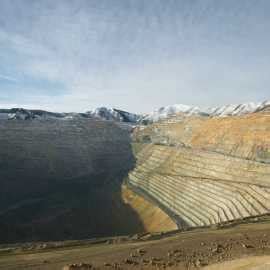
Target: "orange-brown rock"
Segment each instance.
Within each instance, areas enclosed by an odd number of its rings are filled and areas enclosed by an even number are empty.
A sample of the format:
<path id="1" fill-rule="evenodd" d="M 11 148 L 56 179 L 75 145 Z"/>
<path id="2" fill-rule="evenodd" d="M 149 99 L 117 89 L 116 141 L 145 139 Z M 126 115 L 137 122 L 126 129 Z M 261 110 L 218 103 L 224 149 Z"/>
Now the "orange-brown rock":
<path id="1" fill-rule="evenodd" d="M 122 187 L 122 195 L 123 201 L 129 205 L 137 214 L 139 218 L 143 224 L 145 231 L 150 232 L 168 231 L 177 229 L 177 226 L 168 215 L 157 206 L 142 197 L 138 195 L 126 186 L 124 184 Z"/>
<path id="2" fill-rule="evenodd" d="M 205 226 L 237 219 L 269 213 L 270 205 L 270 115 L 265 112 L 238 117 L 215 118 L 201 117 L 186 117 L 182 115 L 144 127 L 138 128 L 133 135 L 135 148 L 139 150 L 136 156 L 136 167 L 129 175 L 129 184 L 135 190 L 139 190 L 141 194 L 151 198 L 171 216 L 175 219 L 180 227 L 188 227 Z"/>

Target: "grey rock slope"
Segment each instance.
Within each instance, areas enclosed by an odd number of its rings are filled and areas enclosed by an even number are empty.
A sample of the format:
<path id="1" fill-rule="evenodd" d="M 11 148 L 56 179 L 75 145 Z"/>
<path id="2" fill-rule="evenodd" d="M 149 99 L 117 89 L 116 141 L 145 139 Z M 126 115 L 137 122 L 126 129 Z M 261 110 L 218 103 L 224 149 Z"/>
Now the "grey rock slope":
<path id="1" fill-rule="evenodd" d="M 129 133 L 113 123 L 115 122 L 86 119 L 81 119 L 61 121 L 57 120 L 43 120 L 21 121 L 16 119 L 12 121 L 0 120 L 0 242 L 15 242 L 41 240 L 73 239 L 141 232 L 142 226 L 135 213 L 121 201 L 121 184 L 125 176 L 133 166 L 134 160 L 131 149 Z"/>

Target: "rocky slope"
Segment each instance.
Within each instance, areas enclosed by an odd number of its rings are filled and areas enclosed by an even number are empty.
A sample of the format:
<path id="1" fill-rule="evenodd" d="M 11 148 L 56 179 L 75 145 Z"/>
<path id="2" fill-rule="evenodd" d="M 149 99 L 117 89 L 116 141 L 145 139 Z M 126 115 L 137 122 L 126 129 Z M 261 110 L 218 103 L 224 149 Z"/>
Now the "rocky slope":
<path id="1" fill-rule="evenodd" d="M 133 233 L 143 231 L 143 227 L 136 213 L 121 199 L 121 184 L 125 176 L 134 165 L 134 158 L 131 149 L 129 135 L 125 130 L 119 128 L 112 122 L 76 119 L 64 121 L 52 120 L 36 121 L 24 121 L 16 120 L 12 121 L 0 120 L 0 164 L 1 168 L 0 173 L 0 242 L 13 242 L 60 239 L 85 238 L 109 235 Z"/>
<path id="2" fill-rule="evenodd" d="M 143 225 L 145 232 L 161 232 L 172 231 L 177 229 L 177 225 L 173 221 L 163 210 L 153 203 L 149 201 L 144 199 L 144 197 L 134 192 L 129 188 L 125 185 L 122 185 L 122 195 L 123 201 L 129 205 L 137 214 Z"/>
<path id="3" fill-rule="evenodd" d="M 135 165 L 134 153 L 131 145 L 130 132 L 120 127 L 113 121 L 105 121 L 97 119 L 81 118 L 68 118 L 63 121 L 56 119 L 38 119 L 29 121 L 13 120 L 0 120 L 0 227 L 0 243 L 15 242 L 77 239 L 139 233 L 146 231 L 165 231 L 176 227 L 169 217 L 161 210 L 151 203 L 122 187 L 124 180 L 128 173 Z"/>
<path id="4" fill-rule="evenodd" d="M 269 213 L 270 203 L 270 114 L 266 112 L 223 118 L 214 118 L 179 115 L 171 119 L 162 121 L 146 127 L 138 128 L 133 135 L 134 143 L 141 145 L 140 150 L 136 156 L 136 167 L 129 175 L 129 183 L 135 190 L 139 189 L 143 195 L 152 199 L 172 217 L 178 223 L 179 227 L 186 227 L 207 226 L 216 223 Z"/>

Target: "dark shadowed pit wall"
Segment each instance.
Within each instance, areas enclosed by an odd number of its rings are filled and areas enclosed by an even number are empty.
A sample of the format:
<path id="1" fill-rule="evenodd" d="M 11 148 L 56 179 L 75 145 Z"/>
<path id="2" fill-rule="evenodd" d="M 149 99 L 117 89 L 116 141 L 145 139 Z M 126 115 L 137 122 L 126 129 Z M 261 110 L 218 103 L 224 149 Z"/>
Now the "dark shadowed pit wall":
<path id="1" fill-rule="evenodd" d="M 127 131 L 121 129 L 112 122 L 88 120 L 31 120 L 27 121 L 13 120 L 0 120 L 0 239 L 0 243 L 45 240 L 75 239 L 125 234 L 142 231 L 143 227 L 134 211 L 128 205 L 124 204 L 121 198 L 121 184 L 128 171 L 134 167 L 134 158 L 131 150 L 130 137 Z"/>

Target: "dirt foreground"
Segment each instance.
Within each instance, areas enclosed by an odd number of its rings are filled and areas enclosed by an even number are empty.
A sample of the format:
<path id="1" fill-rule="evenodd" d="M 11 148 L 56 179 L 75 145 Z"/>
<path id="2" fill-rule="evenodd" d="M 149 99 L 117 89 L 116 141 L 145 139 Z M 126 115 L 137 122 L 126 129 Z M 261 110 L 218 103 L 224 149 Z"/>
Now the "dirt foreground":
<path id="1" fill-rule="evenodd" d="M 256 256 L 252 257 L 248 257 L 231 261 L 213 265 L 205 268 L 204 270 L 224 270 L 228 269 L 233 270 L 269 270 L 270 268 L 270 256 Z"/>
<path id="2" fill-rule="evenodd" d="M 270 269 L 270 217 L 267 217 L 255 223 L 252 222 L 244 224 L 232 224 L 218 228 L 206 228 L 183 232 L 178 232 L 163 234 L 160 233 L 111 238 L 94 241 L 92 240 L 51 243 L 40 243 L 11 246 L 7 246 L 0 248 L 0 269 L 40 269 L 44 270 L 79 269 L 175 269 L 196 269 L 203 268 L 206 270 L 261 270 Z M 84 268 L 78 266 L 80 264 L 85 264 Z M 70 264 L 77 264 L 71 267 Z"/>

